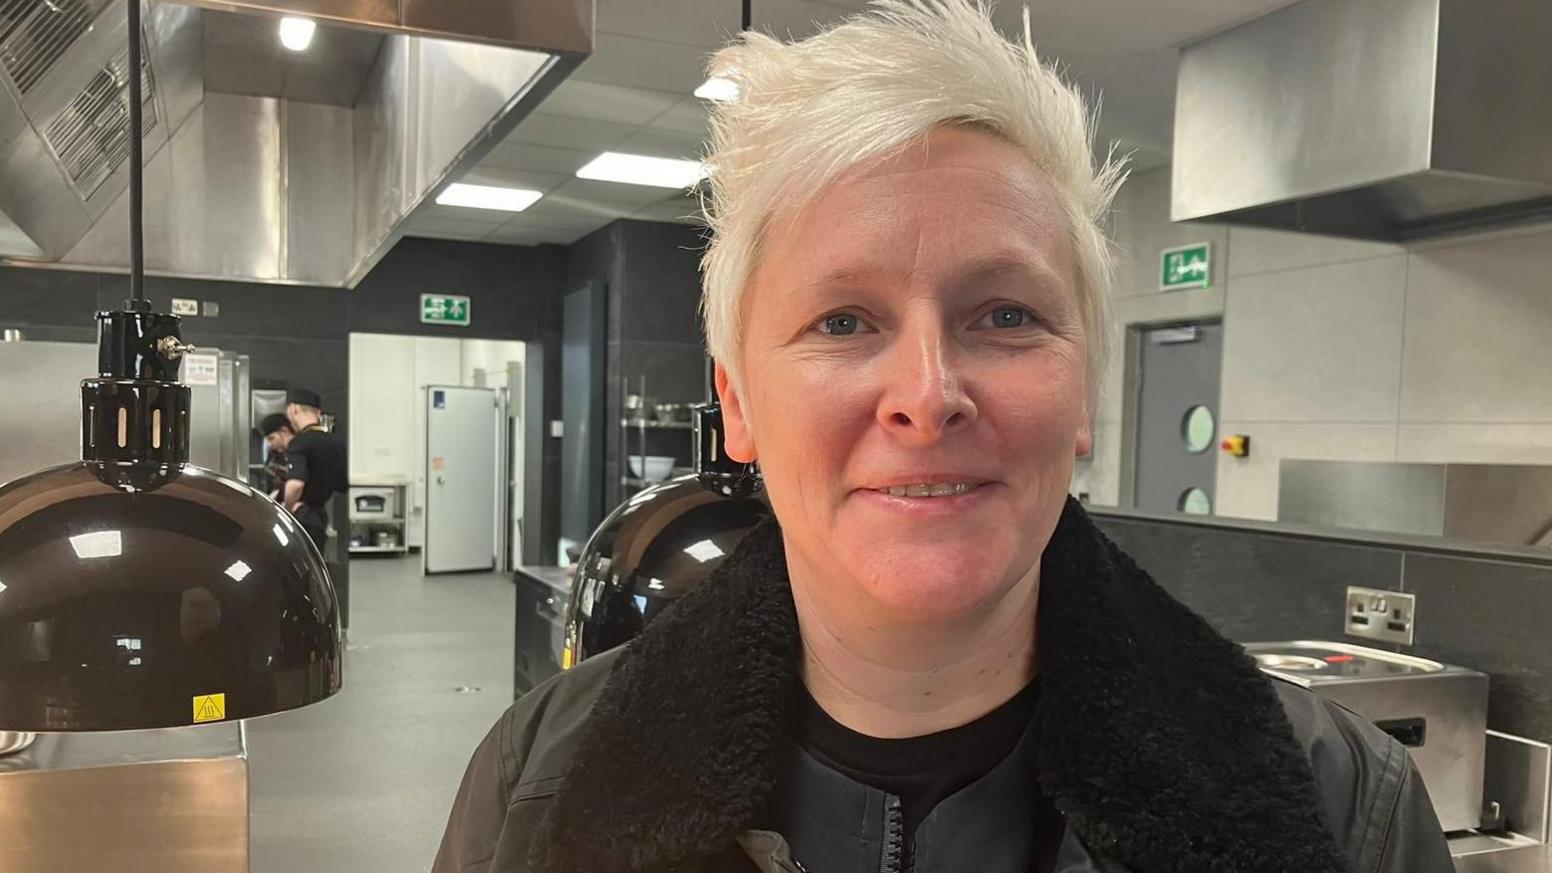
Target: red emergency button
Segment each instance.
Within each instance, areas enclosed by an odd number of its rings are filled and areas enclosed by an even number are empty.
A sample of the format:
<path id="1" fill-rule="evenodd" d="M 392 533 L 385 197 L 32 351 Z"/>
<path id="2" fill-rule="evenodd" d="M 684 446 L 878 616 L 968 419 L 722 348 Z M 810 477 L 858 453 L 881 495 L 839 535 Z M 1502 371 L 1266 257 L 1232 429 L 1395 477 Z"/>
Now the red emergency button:
<path id="1" fill-rule="evenodd" d="M 1250 449 L 1250 436 L 1241 434 L 1227 436 L 1221 441 L 1221 449 L 1235 457 L 1245 457 L 1249 455 Z"/>

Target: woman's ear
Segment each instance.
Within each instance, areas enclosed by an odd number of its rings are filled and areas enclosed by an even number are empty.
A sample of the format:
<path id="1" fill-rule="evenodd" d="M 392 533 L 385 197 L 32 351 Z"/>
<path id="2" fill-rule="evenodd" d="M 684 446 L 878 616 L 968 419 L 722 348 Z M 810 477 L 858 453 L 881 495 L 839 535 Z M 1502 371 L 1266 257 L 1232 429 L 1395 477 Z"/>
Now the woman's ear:
<path id="1" fill-rule="evenodd" d="M 1091 404 L 1086 401 L 1076 437 L 1075 446 L 1075 457 L 1083 457 L 1092 453 L 1094 445 Z"/>
<path id="2" fill-rule="evenodd" d="M 742 399 L 727 370 L 721 363 L 716 363 L 714 371 L 715 384 L 720 400 L 724 429 L 724 443 L 728 456 L 738 462 L 751 463 L 757 460 L 757 453 Z"/>

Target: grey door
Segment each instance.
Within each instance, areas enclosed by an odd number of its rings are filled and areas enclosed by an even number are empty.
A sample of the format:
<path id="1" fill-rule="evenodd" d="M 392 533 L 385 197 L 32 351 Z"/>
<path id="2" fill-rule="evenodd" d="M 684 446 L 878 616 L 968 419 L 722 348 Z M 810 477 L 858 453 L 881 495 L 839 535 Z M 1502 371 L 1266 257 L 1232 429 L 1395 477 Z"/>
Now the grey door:
<path id="1" fill-rule="evenodd" d="M 1147 330 L 1141 336 L 1140 392 L 1137 416 L 1135 506 L 1145 511 L 1213 514 L 1216 501 L 1215 485 L 1217 457 L 1222 324 L 1216 322 Z"/>
<path id="2" fill-rule="evenodd" d="M 448 386 L 428 386 L 425 391 L 427 431 L 426 485 L 426 529 L 423 550 L 424 572 L 431 573 L 494 569 L 497 561 L 500 508 L 505 505 L 502 436 L 505 428 L 504 413 L 497 390 Z"/>

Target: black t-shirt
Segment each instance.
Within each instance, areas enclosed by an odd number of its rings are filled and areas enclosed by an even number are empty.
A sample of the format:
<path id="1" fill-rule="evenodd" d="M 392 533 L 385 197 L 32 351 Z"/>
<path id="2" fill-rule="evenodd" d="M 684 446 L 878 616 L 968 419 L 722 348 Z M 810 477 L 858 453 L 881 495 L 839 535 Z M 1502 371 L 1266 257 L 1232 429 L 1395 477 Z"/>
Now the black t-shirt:
<path id="1" fill-rule="evenodd" d="M 310 426 L 292 438 L 286 450 L 290 465 L 288 478 L 303 481 L 302 503 L 317 508 L 324 508 L 333 493 L 348 490 L 345 446 L 341 436 Z"/>
<path id="2" fill-rule="evenodd" d="M 899 739 L 875 738 L 856 732 L 836 721 L 817 704 L 805 688 L 799 692 L 802 701 L 791 726 L 794 739 L 818 761 L 856 781 L 899 797 L 907 835 L 911 833 L 939 802 L 979 779 L 1008 757 L 1027 730 L 1039 700 L 1038 681 L 1034 681 L 997 709 L 966 725 L 925 736 Z"/>

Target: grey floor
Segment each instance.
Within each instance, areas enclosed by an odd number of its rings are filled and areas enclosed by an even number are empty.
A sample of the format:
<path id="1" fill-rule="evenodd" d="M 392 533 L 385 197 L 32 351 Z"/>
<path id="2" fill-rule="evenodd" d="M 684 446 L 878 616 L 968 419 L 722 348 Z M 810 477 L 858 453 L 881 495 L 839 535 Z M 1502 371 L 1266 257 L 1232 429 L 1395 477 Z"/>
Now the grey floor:
<path id="1" fill-rule="evenodd" d="M 488 574 L 421 577 L 419 557 L 351 561 L 351 621 L 342 692 L 322 704 L 249 722 L 251 801 L 251 856 L 253 873 L 421 873 L 430 867 L 458 784 L 473 749 L 512 699 L 514 587 L 506 576 Z M 478 687 L 478 693 L 456 691 L 462 686 Z"/>

